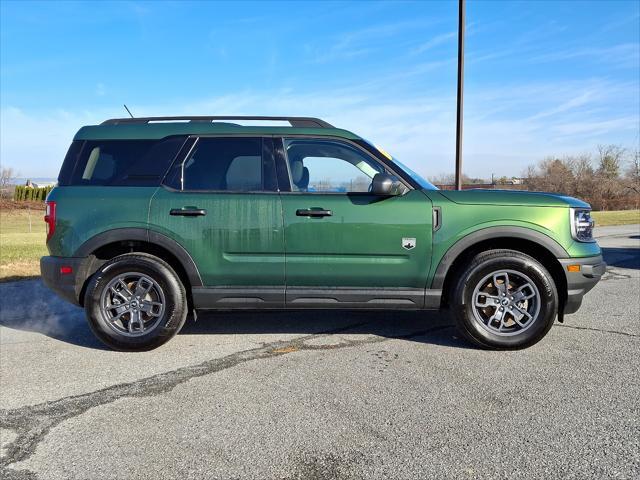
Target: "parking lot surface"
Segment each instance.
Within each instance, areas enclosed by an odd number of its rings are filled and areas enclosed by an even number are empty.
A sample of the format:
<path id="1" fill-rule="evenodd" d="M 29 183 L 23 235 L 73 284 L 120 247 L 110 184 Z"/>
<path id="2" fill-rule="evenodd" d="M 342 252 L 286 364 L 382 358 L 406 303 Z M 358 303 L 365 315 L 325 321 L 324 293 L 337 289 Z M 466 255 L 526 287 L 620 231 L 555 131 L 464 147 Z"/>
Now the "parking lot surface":
<path id="1" fill-rule="evenodd" d="M 208 478 L 304 479 L 399 478 L 638 478 L 640 471 L 640 225 L 598 228 L 597 237 L 609 266 L 606 276 L 585 299 L 582 309 L 556 325 L 537 346 L 518 352 L 480 351 L 459 338 L 445 313 L 294 312 L 202 314 L 167 345 L 148 353 L 120 353 L 107 350 L 91 335 L 82 310 L 55 298 L 36 280 L 0 284 L 0 437 L 2 441 L 1 477 L 49 479 Z"/>

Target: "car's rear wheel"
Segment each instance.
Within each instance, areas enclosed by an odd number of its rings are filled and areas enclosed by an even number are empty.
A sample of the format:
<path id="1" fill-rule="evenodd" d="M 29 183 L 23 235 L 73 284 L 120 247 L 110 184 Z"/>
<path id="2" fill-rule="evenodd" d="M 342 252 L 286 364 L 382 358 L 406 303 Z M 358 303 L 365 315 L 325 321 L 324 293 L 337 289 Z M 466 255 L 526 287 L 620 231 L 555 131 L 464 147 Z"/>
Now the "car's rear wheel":
<path id="1" fill-rule="evenodd" d="M 529 256 L 517 251 L 507 250 L 492 250 L 477 254 L 468 265 L 460 270 L 451 303 L 459 329 L 469 340 L 485 348 L 504 349 L 515 349 L 528 347 L 536 343 L 545 336 L 554 322 L 558 309 L 558 293 L 552 276 L 539 262 Z"/>
<path id="2" fill-rule="evenodd" d="M 183 326 L 187 313 L 187 306 L 185 289 L 175 272 L 165 261 L 151 255 L 139 253 L 120 255 L 106 263 L 90 280 L 85 295 L 85 308 L 89 324 L 92 330 L 101 341 L 113 349 L 133 351 L 153 349 L 170 340 Z"/>

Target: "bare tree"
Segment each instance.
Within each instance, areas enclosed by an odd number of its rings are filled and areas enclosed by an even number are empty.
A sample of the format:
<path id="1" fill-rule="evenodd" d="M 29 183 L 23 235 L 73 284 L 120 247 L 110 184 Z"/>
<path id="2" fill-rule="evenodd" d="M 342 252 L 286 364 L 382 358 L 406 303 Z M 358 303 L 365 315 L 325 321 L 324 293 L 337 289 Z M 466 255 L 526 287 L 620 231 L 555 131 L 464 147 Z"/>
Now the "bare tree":
<path id="1" fill-rule="evenodd" d="M 623 147 L 615 145 L 598 145 L 598 166 L 597 171 L 598 181 L 596 185 L 596 191 L 599 195 L 600 204 L 600 208 L 604 210 L 610 209 L 612 204 L 614 204 L 616 199 L 622 195 L 624 189 L 620 180 L 620 173 L 626 151 Z"/>
<path id="2" fill-rule="evenodd" d="M 638 149 L 632 155 L 630 164 L 627 169 L 625 173 L 625 178 L 628 182 L 628 188 L 632 189 L 636 193 L 640 193 L 640 149 Z"/>
<path id="3" fill-rule="evenodd" d="M 574 178 L 574 187 L 571 194 L 578 198 L 587 199 L 594 199 L 597 191 L 598 177 L 594 168 L 593 167 L 593 161 L 590 155 L 585 154 L 572 159 L 571 166 Z"/>
<path id="4" fill-rule="evenodd" d="M 621 167 L 624 161 L 624 157 L 627 150 L 618 145 L 600 145 L 597 147 L 598 151 L 598 169 L 599 173 L 606 178 L 617 178 L 620 174 Z"/>
<path id="5" fill-rule="evenodd" d="M 10 186 L 15 178 L 16 174 L 12 168 L 3 167 L 0 171 L 0 197 L 4 198 L 8 197 L 10 192 Z"/>
<path id="6" fill-rule="evenodd" d="M 626 170 L 624 178 L 624 185 L 635 197 L 635 208 L 638 209 L 640 205 L 640 149 L 636 149 L 631 158 L 629 165 Z"/>
<path id="7" fill-rule="evenodd" d="M 530 190 L 546 191 L 573 195 L 575 187 L 575 177 L 573 171 L 573 161 L 571 158 L 565 159 L 547 158 L 535 166 L 530 166 L 525 173 L 527 180 L 527 185 Z"/>
<path id="8" fill-rule="evenodd" d="M 549 158 L 529 167 L 525 173 L 526 182 L 528 190 L 537 190 L 555 192 L 584 199 L 596 210 L 637 207 L 640 202 L 640 160 L 637 153 L 633 157 L 630 167 L 626 168 L 628 151 L 620 146 L 614 145 L 598 146 L 595 158 L 590 155 L 569 156 L 562 159 Z M 624 169 L 625 175 L 621 175 Z"/>

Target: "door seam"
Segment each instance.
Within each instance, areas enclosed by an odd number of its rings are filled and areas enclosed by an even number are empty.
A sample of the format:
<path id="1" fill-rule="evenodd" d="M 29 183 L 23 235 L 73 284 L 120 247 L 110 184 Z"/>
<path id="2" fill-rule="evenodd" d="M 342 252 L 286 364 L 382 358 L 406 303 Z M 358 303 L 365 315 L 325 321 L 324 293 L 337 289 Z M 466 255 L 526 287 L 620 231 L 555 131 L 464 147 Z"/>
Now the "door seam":
<path id="1" fill-rule="evenodd" d="M 287 243 L 285 225 L 285 220 L 284 207 L 281 193 L 278 190 L 278 197 L 280 205 L 281 215 L 282 234 L 283 246 L 283 261 L 284 263 L 283 268 L 284 282 L 283 289 L 284 295 L 283 302 L 283 306 L 286 310 L 287 306 L 287 269 Z"/>

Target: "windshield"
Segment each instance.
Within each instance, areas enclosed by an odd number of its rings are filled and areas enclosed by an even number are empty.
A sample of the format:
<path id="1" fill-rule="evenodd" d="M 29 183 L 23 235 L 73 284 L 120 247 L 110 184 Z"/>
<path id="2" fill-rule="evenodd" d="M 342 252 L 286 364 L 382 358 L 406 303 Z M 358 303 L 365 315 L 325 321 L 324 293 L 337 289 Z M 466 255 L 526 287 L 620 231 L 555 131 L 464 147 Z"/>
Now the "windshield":
<path id="1" fill-rule="evenodd" d="M 381 153 L 395 164 L 397 165 L 406 173 L 422 188 L 426 190 L 438 190 L 438 188 L 420 175 L 411 169 L 401 162 L 396 158 L 392 156 L 385 150 L 380 147 L 368 142 L 371 145 Z"/>
<path id="2" fill-rule="evenodd" d="M 415 182 L 419 184 L 421 188 L 428 190 L 438 190 L 438 188 L 430 182 L 408 167 L 394 157 L 392 157 L 392 161 L 397 165 L 412 178 Z"/>

